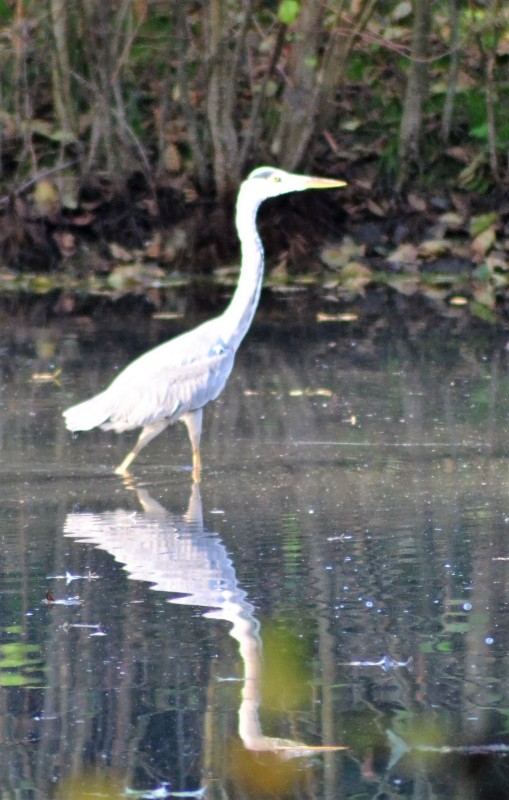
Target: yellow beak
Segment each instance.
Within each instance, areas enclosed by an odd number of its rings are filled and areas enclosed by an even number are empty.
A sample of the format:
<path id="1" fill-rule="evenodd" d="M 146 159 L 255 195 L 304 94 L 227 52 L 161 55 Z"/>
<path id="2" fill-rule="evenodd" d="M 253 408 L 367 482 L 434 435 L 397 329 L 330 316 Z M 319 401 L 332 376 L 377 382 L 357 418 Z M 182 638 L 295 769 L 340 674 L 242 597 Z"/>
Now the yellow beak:
<path id="1" fill-rule="evenodd" d="M 311 176 L 302 176 L 305 183 L 305 188 L 314 189 L 339 188 L 344 187 L 348 184 L 345 181 L 341 180 L 324 178 Z"/>

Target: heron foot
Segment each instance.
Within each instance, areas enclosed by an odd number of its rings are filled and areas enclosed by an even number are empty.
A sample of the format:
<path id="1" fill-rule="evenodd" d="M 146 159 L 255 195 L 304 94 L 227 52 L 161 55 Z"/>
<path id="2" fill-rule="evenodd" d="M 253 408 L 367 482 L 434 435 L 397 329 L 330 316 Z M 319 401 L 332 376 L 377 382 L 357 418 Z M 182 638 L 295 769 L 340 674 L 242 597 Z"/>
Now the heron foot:
<path id="1" fill-rule="evenodd" d="M 126 476 L 128 473 L 128 469 L 132 462 L 136 456 L 136 453 L 132 450 L 125 458 L 122 462 L 114 471 L 115 474 L 121 476 Z"/>

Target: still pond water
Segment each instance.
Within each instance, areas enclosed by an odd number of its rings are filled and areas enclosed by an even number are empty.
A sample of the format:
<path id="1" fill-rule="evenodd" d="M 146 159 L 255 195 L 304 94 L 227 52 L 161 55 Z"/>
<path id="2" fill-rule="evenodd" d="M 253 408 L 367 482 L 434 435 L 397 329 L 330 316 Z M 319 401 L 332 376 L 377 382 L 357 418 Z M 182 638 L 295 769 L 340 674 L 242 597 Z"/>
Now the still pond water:
<path id="1" fill-rule="evenodd" d="M 226 392 L 205 412 L 202 483 L 192 486 L 189 446 L 183 425 L 167 431 L 144 450 L 125 482 L 111 474 L 133 442 L 133 436 L 96 432 L 71 436 L 62 425 L 61 410 L 99 390 L 134 355 L 192 323 L 124 321 L 107 329 L 86 320 L 36 327 L 4 322 L 0 338 L 1 399 L 0 568 L 0 797 L 5 798 L 167 797 L 246 798 L 505 798 L 509 797 L 509 377 L 506 340 L 441 323 L 424 325 L 419 334 L 385 320 L 363 333 L 350 324 L 265 324 L 261 314 L 241 350 Z"/>

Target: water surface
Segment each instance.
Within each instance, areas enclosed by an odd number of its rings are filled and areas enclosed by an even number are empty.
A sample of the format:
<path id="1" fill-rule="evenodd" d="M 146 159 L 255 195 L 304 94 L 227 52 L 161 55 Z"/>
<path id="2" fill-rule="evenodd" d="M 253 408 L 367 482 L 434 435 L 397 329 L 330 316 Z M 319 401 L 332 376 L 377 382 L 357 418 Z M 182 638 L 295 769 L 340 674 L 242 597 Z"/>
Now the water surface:
<path id="1" fill-rule="evenodd" d="M 141 453 L 127 482 L 111 474 L 132 444 L 133 435 L 96 432 L 72 436 L 62 427 L 61 410 L 103 387 L 128 360 L 185 324 L 168 322 L 102 327 L 88 323 L 33 327 L 5 326 L 1 335 L 0 487 L 1 539 L 0 785 L 6 797 L 113 797 L 190 792 L 207 797 L 434 798 L 506 797 L 509 785 L 506 757 L 508 702 L 509 385 L 505 341 L 438 323 L 411 333 L 387 322 L 366 332 L 347 324 L 265 324 L 261 316 L 241 349 L 228 388 L 204 416 L 202 483 L 192 486 L 189 446 L 183 425 L 166 431 Z"/>

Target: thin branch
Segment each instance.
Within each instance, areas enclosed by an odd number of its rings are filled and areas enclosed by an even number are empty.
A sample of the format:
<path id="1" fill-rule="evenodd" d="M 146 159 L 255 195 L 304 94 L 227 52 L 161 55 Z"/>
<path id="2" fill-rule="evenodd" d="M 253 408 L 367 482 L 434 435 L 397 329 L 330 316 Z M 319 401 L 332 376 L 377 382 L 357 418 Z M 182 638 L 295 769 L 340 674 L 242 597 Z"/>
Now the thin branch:
<path id="1" fill-rule="evenodd" d="M 187 22 L 185 2 L 177 2 L 177 41 L 178 45 L 177 62 L 177 75 L 181 92 L 181 102 L 187 125 L 189 140 L 195 163 L 198 180 L 202 188 L 207 185 L 208 175 L 205 156 L 199 130 L 198 118 L 190 98 L 190 91 L 186 65 L 186 52 L 189 39 L 187 32 Z"/>
<path id="2" fill-rule="evenodd" d="M 263 80 L 252 106 L 250 118 L 239 155 L 238 164 L 239 171 L 241 171 L 246 161 L 249 150 L 253 140 L 262 108 L 266 95 L 266 91 L 269 81 L 273 75 L 281 54 L 286 38 L 287 26 L 280 24 L 271 58 Z"/>
<path id="3" fill-rule="evenodd" d="M 228 77 L 228 82 L 225 91 L 224 100 L 225 110 L 228 115 L 232 114 L 236 101 L 238 86 L 238 76 L 245 45 L 246 38 L 248 33 L 253 9 L 253 0 L 247 0 L 244 14 L 239 32 L 237 36 L 231 66 Z"/>
<path id="4" fill-rule="evenodd" d="M 57 172 L 73 167 L 78 163 L 77 159 L 65 163 L 57 165 L 51 168 L 49 168 L 39 173 L 29 180 L 25 182 L 11 193 L 0 197 L 0 205 L 5 205 L 11 200 L 13 196 L 16 197 L 20 196 L 38 182 Z"/>

